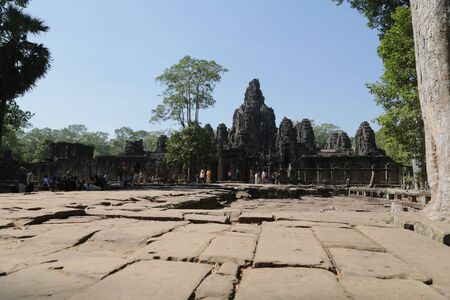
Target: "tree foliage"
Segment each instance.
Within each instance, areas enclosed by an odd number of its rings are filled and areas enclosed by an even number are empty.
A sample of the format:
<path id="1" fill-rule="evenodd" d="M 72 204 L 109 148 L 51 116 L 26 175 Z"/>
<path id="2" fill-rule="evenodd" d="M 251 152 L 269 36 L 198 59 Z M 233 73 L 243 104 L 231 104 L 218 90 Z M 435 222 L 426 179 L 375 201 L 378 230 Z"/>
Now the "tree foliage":
<path id="1" fill-rule="evenodd" d="M 161 95 L 163 99 L 162 103 L 152 110 L 151 122 L 155 122 L 173 120 L 177 122 L 184 128 L 195 122 L 199 124 L 199 113 L 201 109 L 205 109 L 215 104 L 215 100 L 213 94 L 216 84 L 220 82 L 223 74 L 229 70 L 218 64 L 214 61 L 201 60 L 193 58 L 189 56 L 185 56 L 176 64 L 165 70 L 164 73 L 156 78 L 165 88 Z"/>
<path id="2" fill-rule="evenodd" d="M 179 132 L 174 133 L 167 142 L 167 150 L 166 159 L 169 164 L 175 166 L 179 166 L 185 170 L 189 170 L 192 168 L 204 168 L 213 161 L 214 158 L 215 148 L 208 132 L 197 124 L 193 124 Z"/>
<path id="3" fill-rule="evenodd" d="M 29 40 L 29 35 L 37 35 L 49 30 L 42 20 L 33 17 L 24 12 L 23 8 L 26 7 L 29 1 L 23 0 L 1 0 L 0 3 L 0 100 L 0 147 L 2 139 L 6 116 L 12 101 L 34 87 L 38 79 L 42 78 L 50 67 L 50 53 L 48 49 L 41 44 L 35 43 Z"/>
<path id="4" fill-rule="evenodd" d="M 377 29 L 382 35 L 394 25 L 395 21 L 392 16 L 395 11 L 398 7 L 409 7 L 410 3 L 410 0 L 331 0 L 338 3 L 338 5 L 342 5 L 344 2 L 348 2 L 351 7 L 355 9 L 362 14 L 368 19 L 368 27 L 372 29 Z"/>
<path id="5" fill-rule="evenodd" d="M 375 97 L 376 103 L 384 109 L 385 113 L 377 119 L 382 128 L 383 144 L 385 150 L 396 160 L 409 166 L 414 158 L 419 164 L 424 165 L 425 159 L 425 140 L 424 127 L 417 85 L 417 79 L 411 11 L 407 8 L 399 7 L 392 17 L 395 23 L 385 34 L 381 39 L 381 43 L 378 49 L 378 54 L 382 58 L 384 66 L 384 72 L 378 83 L 368 85 L 370 91 Z"/>
<path id="6" fill-rule="evenodd" d="M 38 128 L 34 128 L 26 132 L 21 132 L 13 137 L 9 137 L 5 140 L 10 143 L 14 150 L 22 160 L 30 162 L 37 161 L 43 161 L 46 157 L 46 150 L 49 142 L 58 142 L 79 143 L 94 146 L 94 156 L 109 155 L 119 155 L 123 153 L 125 149 L 126 141 L 144 140 L 144 149 L 147 151 L 154 151 L 158 137 L 162 134 L 167 134 L 167 132 L 150 132 L 142 130 L 135 131 L 127 127 L 120 128 L 115 130 L 115 137 L 111 140 L 108 133 L 102 132 L 89 131 L 85 125 L 75 124 L 62 129 Z"/>

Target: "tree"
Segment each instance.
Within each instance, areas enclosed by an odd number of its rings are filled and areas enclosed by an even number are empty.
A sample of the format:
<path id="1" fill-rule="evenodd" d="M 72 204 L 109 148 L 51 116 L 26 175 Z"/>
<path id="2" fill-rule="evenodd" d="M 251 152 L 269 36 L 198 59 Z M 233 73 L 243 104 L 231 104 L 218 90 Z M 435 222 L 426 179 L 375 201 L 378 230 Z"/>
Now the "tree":
<path id="1" fill-rule="evenodd" d="M 425 164 L 425 136 L 417 84 L 417 79 L 411 9 L 403 7 L 399 7 L 392 16 L 394 24 L 380 39 L 381 43 L 378 49 L 378 54 L 383 61 L 384 71 L 379 82 L 368 85 L 369 90 L 375 97 L 376 103 L 384 109 L 385 113 L 377 119 L 382 128 L 382 132 L 385 138 L 384 148 L 393 159 L 406 165 L 413 165 L 416 178 L 425 178 L 424 170 Z"/>
<path id="2" fill-rule="evenodd" d="M 424 119 L 428 181 L 431 189 L 432 200 L 424 210 L 425 215 L 433 219 L 450 219 L 450 37 L 450 0 L 412 0 L 412 10 L 415 44 L 420 102 Z"/>
<path id="3" fill-rule="evenodd" d="M 187 171 L 187 176 L 189 182 L 191 179 L 191 170 L 199 167 L 202 168 L 209 164 L 213 161 L 215 148 L 207 130 L 201 127 L 197 124 L 194 124 L 172 135 L 167 142 L 167 150 L 166 159 L 169 164 L 180 167 Z"/>
<path id="4" fill-rule="evenodd" d="M 368 19 L 368 27 L 372 29 L 378 29 L 381 35 L 382 35 L 394 25 L 395 21 L 392 17 L 393 14 L 398 7 L 409 7 L 410 3 L 410 0 L 331 0 L 338 3 L 338 5 L 342 5 L 345 1 L 349 3 L 351 7 L 355 9 L 362 14 Z"/>
<path id="5" fill-rule="evenodd" d="M 315 125 L 313 121 L 312 123 L 315 137 L 316 145 L 319 149 L 324 149 L 327 143 L 329 137 L 332 133 L 336 133 L 337 132 L 342 131 L 340 127 L 333 124 L 323 123 L 325 124 Z"/>
<path id="6" fill-rule="evenodd" d="M 185 56 L 176 64 L 165 70 L 163 74 L 157 77 L 156 80 L 166 87 L 162 94 L 163 102 L 156 107 L 152 112 L 151 122 L 155 122 L 173 120 L 177 122 L 184 128 L 185 128 L 194 122 L 199 124 L 199 113 L 201 109 L 205 109 L 215 104 L 215 100 L 213 94 L 216 84 L 220 82 L 223 74 L 229 71 L 214 61 L 201 60 L 193 58 L 189 56 Z"/>
<path id="7" fill-rule="evenodd" d="M 0 3 L 0 112 L 0 148 L 4 130 L 5 118 L 12 101 L 34 87 L 38 79 L 42 78 L 50 67 L 50 51 L 41 44 L 34 43 L 28 40 L 29 35 L 36 35 L 48 31 L 48 27 L 42 21 L 27 14 L 23 10 L 28 4 L 28 0 L 1 0 Z"/>

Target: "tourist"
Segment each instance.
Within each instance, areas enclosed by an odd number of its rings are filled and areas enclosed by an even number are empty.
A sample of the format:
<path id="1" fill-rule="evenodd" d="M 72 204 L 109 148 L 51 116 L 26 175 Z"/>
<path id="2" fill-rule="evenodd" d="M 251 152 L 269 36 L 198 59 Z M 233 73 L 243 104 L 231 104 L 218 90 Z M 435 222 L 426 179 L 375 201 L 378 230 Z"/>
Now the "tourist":
<path id="1" fill-rule="evenodd" d="M 253 170 L 250 170 L 250 183 L 254 183 L 254 175 L 255 175 Z"/>
<path id="2" fill-rule="evenodd" d="M 31 171 L 27 174 L 26 183 L 27 183 L 26 192 L 30 193 L 34 191 L 34 187 L 35 181 L 34 175 L 32 171 Z"/>
<path id="3" fill-rule="evenodd" d="M 346 181 L 346 187 L 350 187 L 350 182 L 351 184 L 350 178 L 347 178 Z"/>
<path id="4" fill-rule="evenodd" d="M 144 180 L 144 174 L 142 170 L 140 170 L 139 174 L 139 178 L 138 182 L 139 184 L 143 184 L 145 183 Z"/>
<path id="5" fill-rule="evenodd" d="M 210 184 L 212 183 L 212 171 L 209 169 L 208 168 L 207 175 L 207 183 Z"/>
<path id="6" fill-rule="evenodd" d="M 139 176 L 139 171 L 137 170 L 135 170 L 132 178 L 132 186 L 134 187 L 138 186 L 139 182 L 140 174 Z"/>
<path id="7" fill-rule="evenodd" d="M 256 172 L 254 178 L 255 178 L 254 183 L 256 184 L 260 184 L 260 176 L 259 172 Z"/>
<path id="8" fill-rule="evenodd" d="M 278 185 L 280 184 L 280 173 L 279 172 L 275 172 L 275 184 Z"/>
<path id="9" fill-rule="evenodd" d="M 200 177 L 200 184 L 204 184 L 205 182 L 205 175 L 206 177 L 205 171 L 203 168 L 200 172 L 199 179 Z"/>
<path id="10" fill-rule="evenodd" d="M 42 187 L 43 185 L 43 190 L 48 191 L 50 190 L 50 184 L 48 175 L 44 175 L 43 180 Z"/>
<path id="11" fill-rule="evenodd" d="M 18 187 L 19 193 L 23 193 L 26 191 L 27 181 L 27 177 L 26 170 L 24 167 L 20 167 L 19 169 L 18 182 Z"/>
<path id="12" fill-rule="evenodd" d="M 232 181 L 232 172 L 233 171 L 229 170 L 228 175 L 228 181 Z"/>
<path id="13" fill-rule="evenodd" d="M 119 173 L 118 171 L 120 183 L 121 188 L 126 186 L 127 178 L 127 172 L 126 163 L 124 162 L 122 162 L 121 166 L 119 168 Z"/>
<path id="14" fill-rule="evenodd" d="M 265 170 L 262 172 L 261 179 L 262 184 L 266 184 L 267 182 L 267 173 Z"/>
<path id="15" fill-rule="evenodd" d="M 236 171 L 236 180 L 239 181 L 240 181 L 240 171 L 238 168 Z"/>

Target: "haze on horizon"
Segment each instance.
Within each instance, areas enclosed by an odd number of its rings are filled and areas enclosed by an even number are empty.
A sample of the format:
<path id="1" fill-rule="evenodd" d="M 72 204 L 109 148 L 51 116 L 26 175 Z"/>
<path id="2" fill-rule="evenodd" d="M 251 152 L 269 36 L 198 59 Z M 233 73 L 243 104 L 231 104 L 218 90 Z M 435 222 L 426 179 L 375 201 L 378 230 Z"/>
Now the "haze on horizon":
<path id="1" fill-rule="evenodd" d="M 62 128 L 71 124 L 85 124 L 90 130 L 113 133 L 114 129 L 124 126 L 151 131 L 178 127 L 175 123 L 149 124 L 151 111 L 162 99 L 157 95 L 163 90 L 154 78 L 185 55 L 216 61 L 229 69 L 215 90 L 216 106 L 200 113 L 202 124 L 209 123 L 215 128 L 220 122 L 231 126 L 233 111 L 243 103 L 244 93 L 249 81 L 258 77 L 268 106 L 274 107 L 278 125 L 284 116 L 297 120 L 308 118 L 318 123 L 334 123 L 353 136 L 362 121 L 371 121 L 381 113 L 365 86 L 366 82 L 375 82 L 382 73 L 382 66 L 375 50 L 379 43 L 377 33 L 367 28 L 365 18 L 346 5 L 338 7 L 330 0 L 286 0 L 277 2 L 268 0 L 225 1 L 141 0 L 120 1 L 116 0 L 66 1 L 32 1 L 28 12 L 44 20 L 51 30 L 37 39 L 51 49 L 53 60 L 51 69 L 45 78 L 39 81 L 36 88 L 18 101 L 22 108 L 36 113 L 31 122 L 34 127 Z"/>

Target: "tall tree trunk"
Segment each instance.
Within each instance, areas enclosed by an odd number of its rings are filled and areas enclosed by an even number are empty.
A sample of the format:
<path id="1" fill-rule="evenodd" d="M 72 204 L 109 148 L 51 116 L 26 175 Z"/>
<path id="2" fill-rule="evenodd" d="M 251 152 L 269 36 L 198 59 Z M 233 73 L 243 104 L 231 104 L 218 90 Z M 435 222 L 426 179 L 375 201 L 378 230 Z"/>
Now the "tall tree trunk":
<path id="1" fill-rule="evenodd" d="M 4 133 L 5 120 L 7 109 L 7 100 L 0 100 L 0 153 L 1 155 L 2 145 L 2 141 Z"/>
<path id="2" fill-rule="evenodd" d="M 412 8 L 418 78 L 419 82 L 419 92 L 425 127 L 426 153 L 428 180 L 431 190 L 432 200 L 423 211 L 431 219 L 450 219 L 450 0 L 412 0 Z"/>

